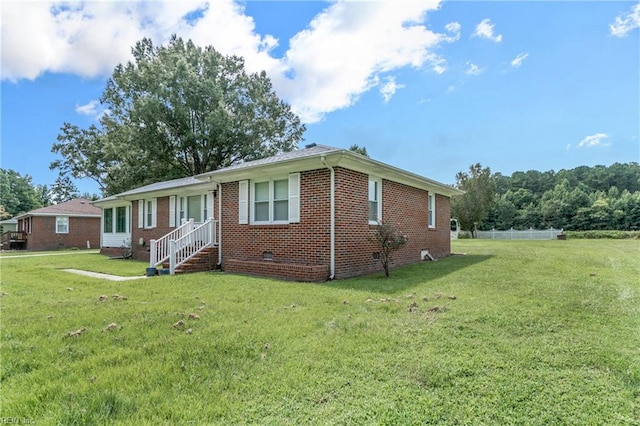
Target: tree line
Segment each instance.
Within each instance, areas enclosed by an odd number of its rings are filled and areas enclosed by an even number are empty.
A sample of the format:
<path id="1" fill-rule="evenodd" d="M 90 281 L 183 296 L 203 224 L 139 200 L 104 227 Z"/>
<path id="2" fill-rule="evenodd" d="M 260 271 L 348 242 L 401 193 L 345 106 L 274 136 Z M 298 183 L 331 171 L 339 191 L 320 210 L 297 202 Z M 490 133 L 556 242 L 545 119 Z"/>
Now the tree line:
<path id="1" fill-rule="evenodd" d="M 453 200 L 452 216 L 459 219 L 463 229 L 468 230 L 554 228 L 569 230 L 640 230 L 640 165 L 636 162 L 615 164 L 608 166 L 582 166 L 567 170 L 541 172 L 532 170 L 525 172 L 518 171 L 507 177 L 499 173 L 491 174 L 490 168 L 475 164 L 466 172 L 460 172 L 456 177 L 456 186 L 467 191 L 465 195 Z"/>
<path id="2" fill-rule="evenodd" d="M 38 184 L 33 184 L 32 177 L 28 174 L 24 176 L 15 170 L 0 168 L 0 218 L 4 220 L 35 209 L 61 203 L 76 198 L 84 198 L 92 200 L 96 200 L 100 197 L 96 194 L 85 193 L 81 194 L 71 179 L 67 176 L 59 175 L 52 185 Z"/>

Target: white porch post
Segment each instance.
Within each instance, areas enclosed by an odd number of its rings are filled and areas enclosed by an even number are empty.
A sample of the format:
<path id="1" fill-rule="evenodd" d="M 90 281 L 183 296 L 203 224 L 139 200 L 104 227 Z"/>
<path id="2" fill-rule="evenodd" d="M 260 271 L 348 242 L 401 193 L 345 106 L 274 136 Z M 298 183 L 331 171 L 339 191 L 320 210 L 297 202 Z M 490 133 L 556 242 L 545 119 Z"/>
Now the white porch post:
<path id="1" fill-rule="evenodd" d="M 157 253 L 156 240 L 151 238 L 150 243 L 150 267 L 155 267 L 157 263 Z"/>
<path id="2" fill-rule="evenodd" d="M 176 254 L 176 241 L 174 240 L 170 240 L 169 243 L 170 255 L 169 253 L 170 274 L 173 275 L 175 274 Z"/>

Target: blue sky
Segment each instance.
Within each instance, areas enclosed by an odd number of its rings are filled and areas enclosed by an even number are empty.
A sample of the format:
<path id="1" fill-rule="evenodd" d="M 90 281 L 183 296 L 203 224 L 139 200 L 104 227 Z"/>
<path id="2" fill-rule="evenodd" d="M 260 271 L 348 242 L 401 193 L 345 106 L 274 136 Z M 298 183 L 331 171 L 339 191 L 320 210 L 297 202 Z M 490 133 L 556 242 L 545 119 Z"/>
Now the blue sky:
<path id="1" fill-rule="evenodd" d="M 34 184 L 52 184 L 58 174 L 48 166 L 56 157 L 49 151 L 65 121 L 86 128 L 105 112 L 98 100 L 115 65 L 129 61 L 131 45 L 143 37 L 151 37 L 157 45 L 166 42 L 173 33 L 202 45 L 212 45 L 223 53 L 243 55 L 249 71 L 267 70 L 277 92 L 307 124 L 304 144 L 313 142 L 346 148 L 353 144 L 365 146 L 372 158 L 445 183 L 454 183 L 456 173 L 477 162 L 507 176 L 516 171 L 569 169 L 577 166 L 640 161 L 640 2 L 545 1 L 539 2 L 500 1 L 484 2 L 441 1 L 345 2 L 196 0 L 160 2 L 2 2 L 1 167 L 32 176 Z M 97 193 L 99 187 L 90 180 L 77 180 L 79 191 Z"/>

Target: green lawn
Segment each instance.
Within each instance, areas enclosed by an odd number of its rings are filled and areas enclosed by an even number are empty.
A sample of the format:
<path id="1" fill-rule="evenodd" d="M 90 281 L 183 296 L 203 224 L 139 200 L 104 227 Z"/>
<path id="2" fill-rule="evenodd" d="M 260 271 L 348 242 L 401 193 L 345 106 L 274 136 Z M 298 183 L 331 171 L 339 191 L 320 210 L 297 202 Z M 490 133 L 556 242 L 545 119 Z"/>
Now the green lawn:
<path id="1" fill-rule="evenodd" d="M 640 425 L 640 240 L 581 240 L 526 242 L 459 240 L 452 246 L 457 256 L 393 270 L 389 279 L 377 275 L 322 284 L 295 283 L 216 273 L 205 273 L 116 282 L 74 275 L 58 269 L 71 268 L 126 275 L 143 275 L 146 263 L 108 259 L 97 254 L 23 258 L 1 257 L 1 362 L 0 417 L 32 421 L 39 425 L 58 424 L 403 424 L 509 424 Z M 67 336 L 85 328 L 76 338 Z"/>

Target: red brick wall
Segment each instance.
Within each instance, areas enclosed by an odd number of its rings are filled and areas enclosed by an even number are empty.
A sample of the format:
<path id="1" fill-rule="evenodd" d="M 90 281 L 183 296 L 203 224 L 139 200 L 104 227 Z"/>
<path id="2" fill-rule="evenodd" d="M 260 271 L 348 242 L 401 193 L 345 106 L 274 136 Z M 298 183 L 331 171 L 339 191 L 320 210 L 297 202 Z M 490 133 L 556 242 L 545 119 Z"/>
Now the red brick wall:
<path id="1" fill-rule="evenodd" d="M 222 197 L 222 240 L 223 270 L 261 274 L 304 280 L 317 281 L 317 269 L 313 271 L 275 266 L 281 264 L 327 266 L 330 262 L 330 173 L 327 168 L 301 173 L 301 187 L 300 196 L 301 220 L 299 224 L 279 225 L 238 225 L 238 182 L 223 184 Z M 334 169 L 336 176 L 336 265 L 335 278 L 344 278 L 381 270 L 381 263 L 372 255 L 379 250 L 370 240 L 376 228 L 368 224 L 368 175 L 338 167 Z M 426 191 L 383 180 L 383 219 L 396 224 L 398 230 L 409 237 L 409 243 L 395 254 L 393 266 L 419 262 L 421 250 L 428 249 L 434 257 L 449 255 L 449 201 L 447 197 L 438 196 L 436 201 L 437 215 L 436 230 L 428 229 L 428 195 Z M 264 251 L 273 254 L 273 262 L 262 261 Z"/>
<path id="2" fill-rule="evenodd" d="M 329 245 L 330 239 L 330 228 L 329 224 L 330 204 L 329 182 L 330 178 L 329 169 L 321 169 L 300 173 L 300 202 L 301 222 L 285 225 L 254 225 L 238 223 L 238 182 L 223 184 L 222 195 L 222 239 L 223 269 L 227 259 L 262 262 L 264 252 L 272 253 L 274 263 L 283 263 L 303 265 L 328 265 L 330 253 Z"/>
<path id="3" fill-rule="evenodd" d="M 350 170 L 336 168 L 336 278 L 344 278 L 382 270 L 381 262 L 373 255 L 380 250 L 370 240 L 375 233 L 376 226 L 368 225 L 368 175 Z M 408 244 L 393 254 L 392 267 L 412 263 L 419 262 L 421 250 L 428 249 L 434 258 L 449 255 L 449 206 L 447 197 L 438 196 L 436 201 L 437 219 L 435 230 L 428 228 L 428 192 L 384 179 L 382 185 L 382 220 L 393 224 L 399 232 L 408 237 Z"/>
<path id="4" fill-rule="evenodd" d="M 450 208 L 450 198 L 440 195 L 436 195 L 436 228 L 429 230 L 429 243 L 427 247 L 432 255 L 435 257 L 442 257 L 450 255 L 451 251 L 450 236 L 450 221 L 451 217 Z"/>
<path id="5" fill-rule="evenodd" d="M 56 234 L 56 216 L 32 216 L 31 234 L 27 235 L 27 250 L 51 250 L 67 248 L 73 248 L 86 249 L 88 240 L 91 248 L 100 248 L 100 218 L 82 217 L 69 217 L 69 232 L 65 234 Z"/>
<path id="6" fill-rule="evenodd" d="M 225 263 L 225 272 L 256 275 L 272 277 L 287 280 L 292 280 L 310 282 L 319 282 L 326 281 L 330 271 L 330 265 L 308 265 L 288 264 L 260 261 L 242 261 L 234 259 L 228 259 Z"/>
<path id="7" fill-rule="evenodd" d="M 176 228 L 174 227 L 169 227 L 169 196 L 157 198 L 157 214 L 156 227 L 148 229 L 138 227 L 138 210 L 139 204 L 137 200 L 132 203 L 132 255 L 134 259 L 144 261 L 150 261 L 149 247 L 151 239 L 159 239 Z M 139 246 L 139 241 L 141 237 L 144 239 L 144 246 Z"/>

